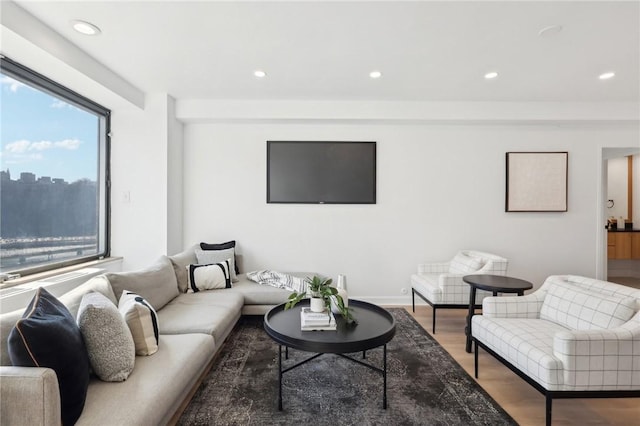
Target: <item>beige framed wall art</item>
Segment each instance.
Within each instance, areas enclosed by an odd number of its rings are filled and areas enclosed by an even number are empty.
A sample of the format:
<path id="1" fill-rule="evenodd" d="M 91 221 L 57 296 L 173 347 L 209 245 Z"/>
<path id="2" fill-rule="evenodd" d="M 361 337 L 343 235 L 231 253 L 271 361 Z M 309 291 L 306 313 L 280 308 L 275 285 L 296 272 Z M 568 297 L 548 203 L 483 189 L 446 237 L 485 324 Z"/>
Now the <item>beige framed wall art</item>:
<path id="1" fill-rule="evenodd" d="M 506 152 L 506 193 L 505 212 L 567 212 L 568 174 L 568 152 Z"/>

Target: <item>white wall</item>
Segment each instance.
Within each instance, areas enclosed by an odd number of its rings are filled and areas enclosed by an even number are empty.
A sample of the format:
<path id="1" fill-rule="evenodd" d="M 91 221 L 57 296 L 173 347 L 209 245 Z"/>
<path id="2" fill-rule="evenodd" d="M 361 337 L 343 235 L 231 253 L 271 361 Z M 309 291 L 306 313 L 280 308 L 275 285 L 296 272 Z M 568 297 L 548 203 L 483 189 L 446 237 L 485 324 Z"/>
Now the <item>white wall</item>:
<path id="1" fill-rule="evenodd" d="M 409 287 L 408 278 L 420 261 L 449 259 L 458 249 L 466 247 L 500 253 L 511 259 L 510 274 L 534 281 L 536 287 L 550 273 L 572 273 L 594 276 L 598 250 L 604 250 L 602 211 L 600 178 L 602 147 L 638 147 L 638 103 L 476 102 L 422 102 L 187 100 L 175 102 L 166 94 L 144 94 L 26 13 L 3 2 L 2 35 L 3 53 L 112 109 L 111 195 L 112 255 L 124 257 L 123 270 L 145 267 L 161 254 L 172 253 L 196 241 L 237 239 L 248 269 L 263 268 L 318 271 L 332 275 L 348 274 L 350 294 L 381 301 L 409 302 L 398 290 Z M 378 204 L 363 206 L 267 205 L 265 201 L 266 145 L 267 139 L 378 140 Z M 512 150 L 569 150 L 569 211 L 565 213 L 504 213 L 504 152 Z M 636 197 L 634 210 L 640 213 L 640 197 Z"/>
<path id="2" fill-rule="evenodd" d="M 168 157 L 169 153 L 168 140 L 168 110 L 170 102 L 166 94 L 147 95 L 145 110 L 125 109 L 114 111 L 112 116 L 111 163 L 111 255 L 124 257 L 123 266 L 124 270 L 141 268 L 148 265 L 161 255 L 167 253 L 169 234 L 169 192 L 168 184 L 169 178 Z"/>
<path id="3" fill-rule="evenodd" d="M 168 97 L 167 102 L 167 133 L 166 137 L 167 149 L 167 211 L 167 254 L 174 254 L 182 251 L 183 229 L 183 125 L 175 117 L 175 99 Z"/>
<path id="4" fill-rule="evenodd" d="M 420 261 L 450 259 L 458 249 L 469 248 L 497 253 L 510 258 L 509 274 L 530 280 L 538 287 L 547 275 L 563 273 L 595 275 L 596 254 L 598 170 L 601 148 L 607 140 L 624 147 L 638 140 L 638 130 L 635 126 L 604 127 L 509 125 L 351 124 L 240 123 L 232 124 L 191 123 L 185 126 L 184 147 L 184 243 L 237 239 L 247 270 L 265 268 L 280 270 L 317 271 L 333 276 L 342 273 L 348 276 L 350 294 L 380 302 L 407 302 L 410 298 L 401 294 L 401 288 L 410 288 L 408 278 Z M 288 205 L 266 204 L 266 140 L 277 140 L 373 140 L 378 142 L 378 202 L 374 205 Z M 569 151 L 569 211 L 565 213 L 504 213 L 506 151 Z"/>

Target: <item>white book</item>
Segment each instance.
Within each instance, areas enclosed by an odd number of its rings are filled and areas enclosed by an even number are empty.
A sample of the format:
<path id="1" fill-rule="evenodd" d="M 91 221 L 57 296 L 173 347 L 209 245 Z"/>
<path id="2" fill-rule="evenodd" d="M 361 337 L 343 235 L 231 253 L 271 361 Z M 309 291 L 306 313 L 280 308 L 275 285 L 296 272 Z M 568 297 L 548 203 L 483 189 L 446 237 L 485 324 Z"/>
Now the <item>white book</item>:
<path id="1" fill-rule="evenodd" d="M 337 329 L 336 323 L 332 325 L 326 326 L 315 326 L 301 327 L 301 331 L 336 331 Z"/>
<path id="2" fill-rule="evenodd" d="M 311 313 L 314 314 L 310 316 L 306 313 L 301 310 L 301 327 L 303 330 L 307 330 L 326 329 L 335 330 L 336 324 L 335 318 L 332 313 L 320 313 L 320 316 L 317 316 L 318 313 Z"/>
<path id="3" fill-rule="evenodd" d="M 317 312 L 311 311 L 310 307 L 304 307 L 301 309 L 301 313 L 305 318 L 312 319 L 323 319 L 329 317 L 330 317 L 331 313 L 326 311 L 326 310 L 322 312 Z"/>
<path id="4" fill-rule="evenodd" d="M 335 323 L 335 318 L 331 312 L 324 312 L 318 313 L 310 311 L 308 308 L 303 308 L 301 311 L 301 324 L 305 326 L 310 325 L 319 325 L 317 326 L 326 325 L 330 325 L 332 322 Z"/>

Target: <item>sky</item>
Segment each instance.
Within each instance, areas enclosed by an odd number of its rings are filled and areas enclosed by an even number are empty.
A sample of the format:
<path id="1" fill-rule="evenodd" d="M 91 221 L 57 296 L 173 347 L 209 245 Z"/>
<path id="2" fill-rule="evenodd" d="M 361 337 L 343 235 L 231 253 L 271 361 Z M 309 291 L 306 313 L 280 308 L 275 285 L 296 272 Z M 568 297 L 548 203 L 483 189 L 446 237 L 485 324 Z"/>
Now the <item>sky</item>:
<path id="1" fill-rule="evenodd" d="M 0 73 L 0 170 L 10 170 L 12 180 L 19 180 L 21 172 L 30 172 L 35 174 L 37 178 L 44 176 L 55 178 L 61 178 L 70 183 L 82 179 L 97 180 L 98 161 L 98 130 L 99 118 L 95 115 L 80 109 L 46 93 L 42 92 Z"/>

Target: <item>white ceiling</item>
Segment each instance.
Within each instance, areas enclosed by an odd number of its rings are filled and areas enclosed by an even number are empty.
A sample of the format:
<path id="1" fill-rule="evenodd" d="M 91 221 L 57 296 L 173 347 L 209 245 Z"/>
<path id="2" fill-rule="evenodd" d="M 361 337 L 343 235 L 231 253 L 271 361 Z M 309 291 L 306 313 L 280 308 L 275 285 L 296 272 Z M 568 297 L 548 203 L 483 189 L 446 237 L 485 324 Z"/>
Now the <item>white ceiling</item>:
<path id="1" fill-rule="evenodd" d="M 605 2 L 436 1 L 331 1 L 319 2 L 301 1 L 255 2 L 233 1 L 140 1 L 21 1 L 17 4 L 142 91 L 166 93 L 178 99 L 275 99 L 364 100 L 636 102 L 640 101 L 640 5 L 639 1 Z M 101 36 L 84 37 L 71 29 L 70 20 L 88 20 L 102 29 Z M 562 25 L 562 32 L 542 38 L 538 31 L 550 25 Z M 617 72 L 614 79 L 600 81 L 597 75 L 610 70 Z M 374 69 L 382 71 L 383 78 L 372 81 L 367 74 Z M 500 76 L 494 80 L 484 80 L 484 73 L 496 70 Z M 261 80 L 252 76 L 255 69 L 267 71 L 267 77 Z"/>

